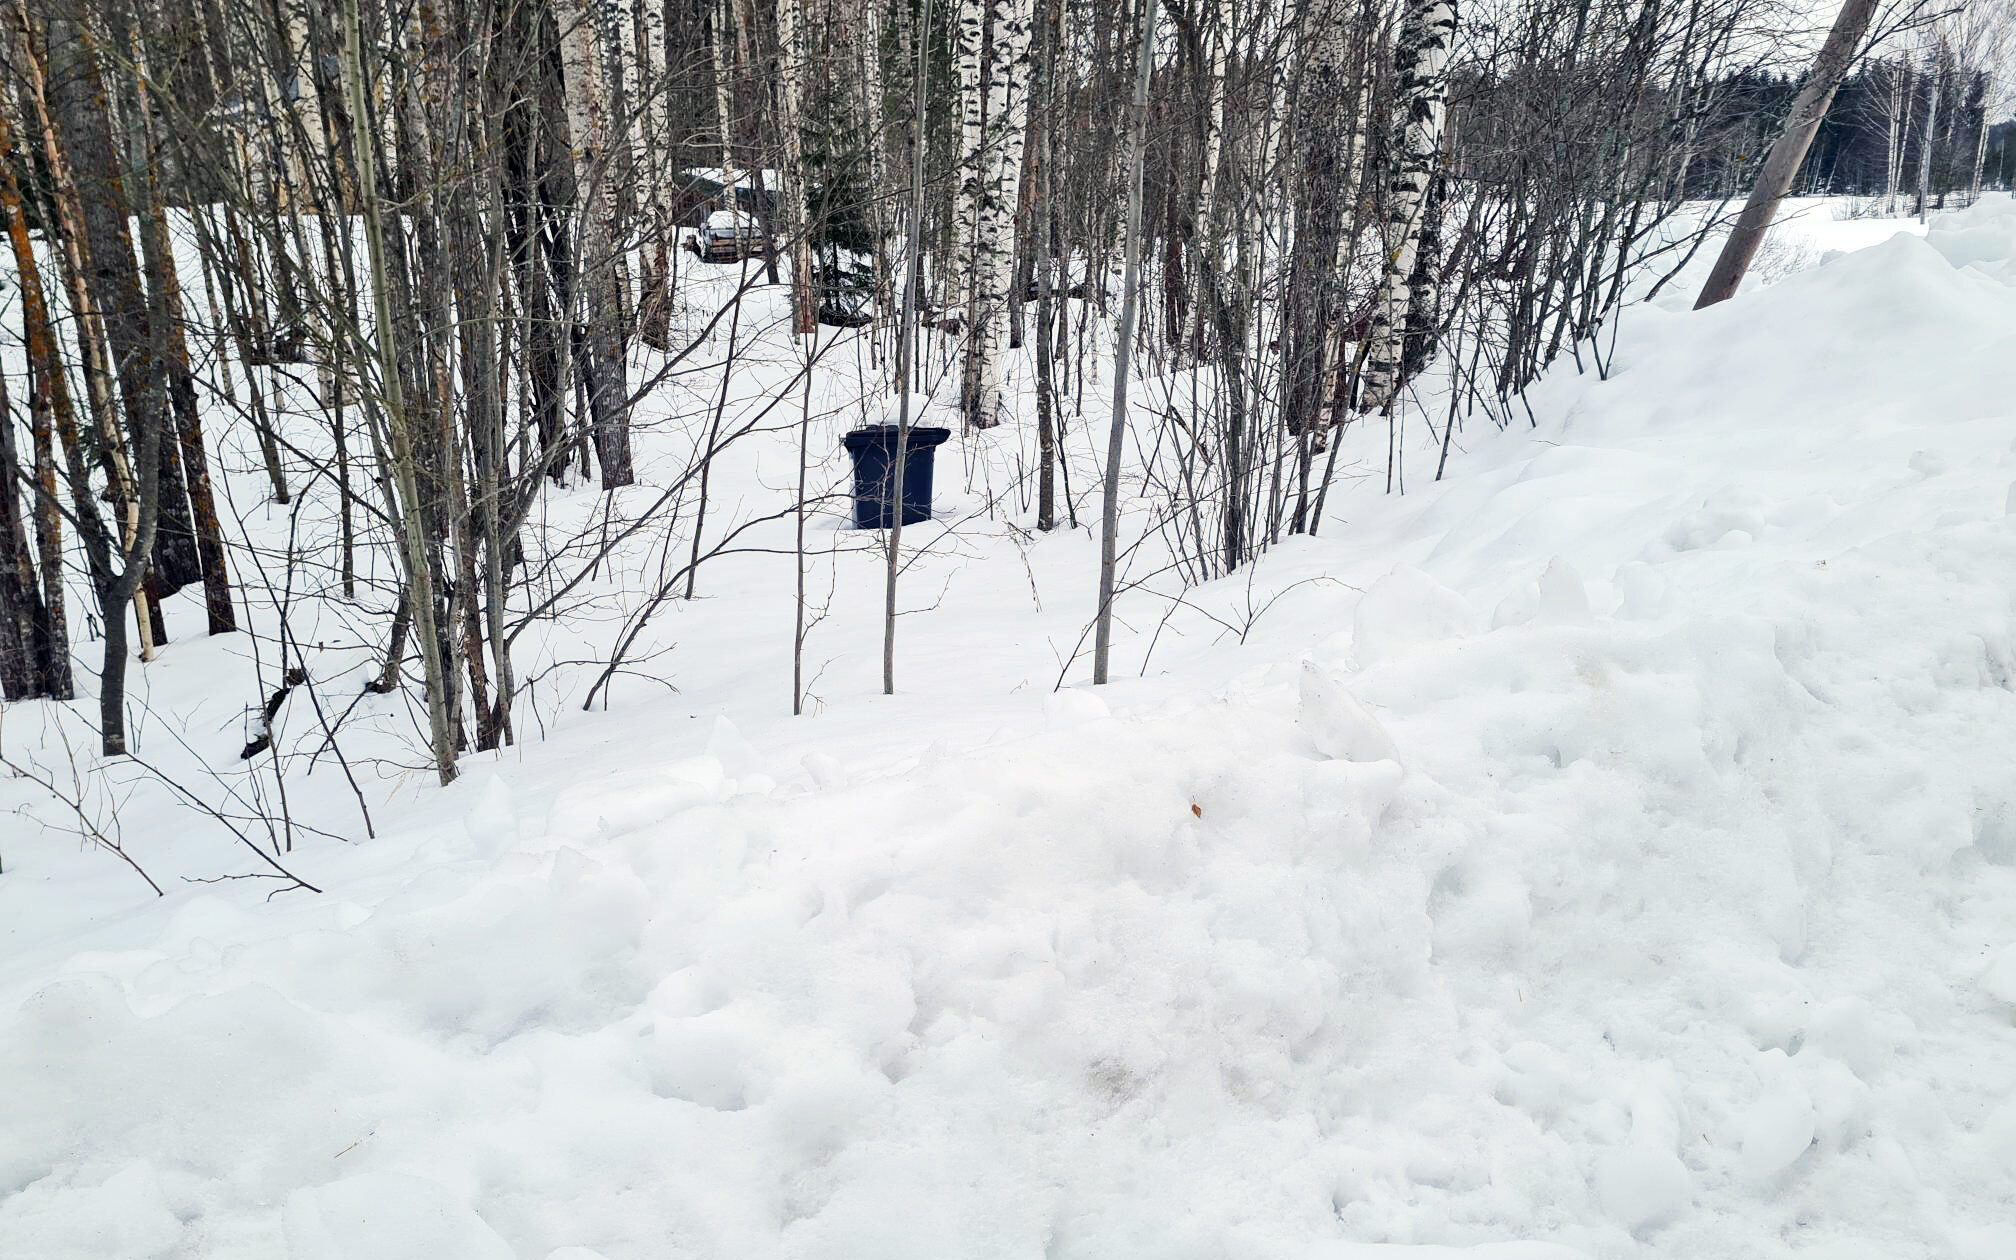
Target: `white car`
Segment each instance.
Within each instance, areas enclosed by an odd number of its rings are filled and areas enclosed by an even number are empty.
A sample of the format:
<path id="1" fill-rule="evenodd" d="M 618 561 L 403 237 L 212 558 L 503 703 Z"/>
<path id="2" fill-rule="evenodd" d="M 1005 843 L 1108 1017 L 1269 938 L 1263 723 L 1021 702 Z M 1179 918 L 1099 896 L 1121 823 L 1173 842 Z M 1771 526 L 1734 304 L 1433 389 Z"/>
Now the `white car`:
<path id="1" fill-rule="evenodd" d="M 764 239 L 761 227 L 753 215 L 743 211 L 723 209 L 710 213 L 696 235 L 695 250 L 703 260 L 710 262 L 735 262 L 747 257 L 760 256 L 764 251 Z"/>

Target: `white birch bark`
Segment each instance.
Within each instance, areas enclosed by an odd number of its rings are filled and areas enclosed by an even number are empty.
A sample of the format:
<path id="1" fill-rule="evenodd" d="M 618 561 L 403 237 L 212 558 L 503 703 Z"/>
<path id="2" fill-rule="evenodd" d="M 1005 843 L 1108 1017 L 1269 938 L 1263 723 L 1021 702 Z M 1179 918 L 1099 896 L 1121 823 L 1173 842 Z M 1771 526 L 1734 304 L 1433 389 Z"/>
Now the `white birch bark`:
<path id="1" fill-rule="evenodd" d="M 1458 21 L 1455 0 L 1410 0 L 1396 48 L 1396 106 L 1400 116 L 1386 224 L 1386 270 L 1372 316 L 1361 412 L 1381 412 L 1391 405 L 1401 383 L 1404 331 L 1411 302 L 1409 283 L 1415 268 L 1428 189 L 1440 154 L 1447 99 L 1446 72 Z"/>
<path id="2" fill-rule="evenodd" d="M 1032 21 L 1032 0 L 995 0 L 992 6 L 993 46 L 988 82 L 983 175 L 980 186 L 975 247 L 975 323 L 968 353 L 976 360 L 967 372 L 973 388 L 967 407 L 968 424 L 984 428 L 999 423 L 1009 304 L 1014 277 L 1015 229 L 1027 135 Z"/>
<path id="3" fill-rule="evenodd" d="M 609 150 L 608 103 L 602 75 L 600 30 L 593 0 L 567 0 L 561 20 L 561 53 L 570 150 L 577 183 L 577 202 L 584 217 L 583 236 L 589 235 L 588 227 L 605 236 L 601 243 L 605 255 L 610 242 L 606 237 L 614 225 L 616 186 L 606 167 Z M 582 267 L 598 266 L 604 260 L 590 257 L 584 240 Z"/>
<path id="4" fill-rule="evenodd" d="M 872 252 L 875 278 L 877 318 L 885 320 L 892 307 L 892 287 L 885 241 L 892 231 L 887 208 L 896 191 L 889 186 L 888 133 L 884 116 L 885 92 L 881 55 L 882 37 L 882 0 L 869 0 L 865 5 L 865 21 L 857 40 L 862 84 L 861 123 L 869 129 L 868 174 L 869 217 L 874 242 Z"/>
<path id="5" fill-rule="evenodd" d="M 1904 58 L 1894 58 L 1887 64 L 1888 94 L 1886 167 L 1886 213 L 1894 217 L 1900 188 L 1903 162 L 1902 142 L 1908 122 L 1907 112 L 1909 64 Z"/>
<path id="6" fill-rule="evenodd" d="M 638 25 L 642 12 L 655 7 L 654 0 L 603 0 L 597 6 L 604 52 L 609 62 L 609 83 L 613 85 L 611 117 L 613 146 L 626 153 L 629 191 L 635 213 L 642 217 L 650 205 L 646 175 L 651 163 L 644 107 L 647 74 L 638 40 Z"/>
<path id="7" fill-rule="evenodd" d="M 1205 20 L 1208 45 L 1208 66 L 1206 126 L 1201 162 L 1199 200 L 1195 219 L 1198 258 L 1191 270 L 1189 293 L 1192 345 L 1201 345 L 1206 316 L 1203 306 L 1203 278 L 1207 271 L 1215 274 L 1222 268 L 1217 199 L 1223 146 L 1228 48 L 1232 38 L 1233 0 L 1219 0 Z"/>
<path id="8" fill-rule="evenodd" d="M 1921 145 L 1918 178 L 1918 196 L 1916 214 L 1922 224 L 1929 217 L 1931 176 L 1937 134 L 1939 97 L 1945 70 L 1943 48 L 1931 60 L 1932 72 L 1927 96 L 1928 104 L 1924 134 Z"/>
<path id="9" fill-rule="evenodd" d="M 1995 98 L 1993 89 L 1994 83 L 1992 76 L 1984 83 L 1983 104 L 1978 121 L 1976 149 L 1971 168 L 1968 205 L 1973 205 L 1979 198 L 1984 173 L 1987 137 L 1990 127 L 1991 105 Z"/>
<path id="10" fill-rule="evenodd" d="M 955 66 L 960 126 L 951 250 L 942 267 L 940 307 L 952 318 L 960 320 L 970 334 L 973 299 L 972 268 L 979 230 L 979 187 L 983 172 L 985 100 L 982 61 L 987 15 L 983 0 L 959 0 L 954 14 Z"/>
<path id="11" fill-rule="evenodd" d="M 321 160 L 327 149 L 320 104 L 315 94 L 305 9 L 299 0 L 284 7 L 278 63 L 263 85 L 272 118 L 292 118 L 300 124 L 298 133 L 291 124 L 282 128 L 273 162 L 272 177 L 280 205 L 313 208 L 308 163 Z M 287 96 L 285 80 L 292 79 L 293 96 Z"/>
<path id="12" fill-rule="evenodd" d="M 734 20 L 731 0 L 720 0 L 714 6 L 710 22 L 710 51 L 714 73 L 716 118 L 720 141 L 721 165 L 725 184 L 724 193 L 727 209 L 738 209 L 734 193 L 734 57 L 731 28 Z"/>
<path id="13" fill-rule="evenodd" d="M 623 303 L 616 256 L 617 189 L 607 162 L 610 151 L 608 104 L 602 66 L 599 22 L 591 0 L 568 0 L 560 15 L 562 65 L 570 150 L 575 174 L 577 216 L 574 301 L 583 321 L 592 423 L 604 489 L 631 484 L 627 389 L 624 383 L 623 338 L 619 323 Z"/>
<path id="14" fill-rule="evenodd" d="M 884 116 L 885 87 L 881 63 L 882 13 L 880 0 L 867 0 L 863 22 L 856 35 L 861 77 L 860 121 L 868 130 L 868 180 L 874 215 L 879 227 L 883 218 L 882 207 L 888 189 L 887 133 Z"/>
<path id="15" fill-rule="evenodd" d="M 671 91 L 667 59 L 666 0 L 635 0 L 638 10 L 638 33 L 645 100 L 642 110 L 644 140 L 649 149 L 648 176 L 656 221 L 653 228 L 661 235 L 671 229 L 673 129 Z"/>
<path id="16" fill-rule="evenodd" d="M 817 332 L 817 308 L 812 295 L 810 245 L 807 231 L 805 174 L 801 125 L 805 43 L 801 31 L 803 20 L 801 0 L 778 0 L 777 13 L 779 48 L 779 124 L 785 153 L 778 197 L 782 230 L 790 247 L 794 334 L 801 336 Z"/>

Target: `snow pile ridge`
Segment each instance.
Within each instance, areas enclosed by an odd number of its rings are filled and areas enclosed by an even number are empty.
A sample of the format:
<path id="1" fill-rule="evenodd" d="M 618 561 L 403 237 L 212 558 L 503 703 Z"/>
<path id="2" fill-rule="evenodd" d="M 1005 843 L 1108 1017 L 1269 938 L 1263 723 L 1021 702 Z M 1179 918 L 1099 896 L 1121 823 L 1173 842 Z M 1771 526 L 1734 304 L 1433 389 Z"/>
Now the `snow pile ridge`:
<path id="1" fill-rule="evenodd" d="M 1194 598 L 1272 607 L 1240 645 L 1170 647 L 1144 680 L 1023 700 L 997 738 L 988 708 L 920 756 L 892 754 L 895 717 L 782 739 L 750 722 L 694 724 L 692 758 L 666 756 L 650 711 L 584 752 L 534 748 L 432 800 L 440 813 L 326 859 L 326 898 L 260 902 L 223 885 L 104 933 L 53 972 L 4 976 L 26 999 L 1 1010 L 0 1253 L 33 1257 L 546 1260 L 1226 1257 L 1230 1260 L 1792 1260 L 1851 1255 L 2007 1260 L 2016 1155 L 2016 602 L 2013 291 L 1991 280 L 2016 252 L 2009 214 L 1988 206 L 1939 231 L 1848 255 L 1700 315 L 1634 312 L 1608 374 L 1563 367 L 1533 392 L 1537 430 L 1479 436 L 1454 477 L 1402 496 L 1342 494 L 1349 520 Z M 959 651 L 1010 650 L 976 619 Z"/>

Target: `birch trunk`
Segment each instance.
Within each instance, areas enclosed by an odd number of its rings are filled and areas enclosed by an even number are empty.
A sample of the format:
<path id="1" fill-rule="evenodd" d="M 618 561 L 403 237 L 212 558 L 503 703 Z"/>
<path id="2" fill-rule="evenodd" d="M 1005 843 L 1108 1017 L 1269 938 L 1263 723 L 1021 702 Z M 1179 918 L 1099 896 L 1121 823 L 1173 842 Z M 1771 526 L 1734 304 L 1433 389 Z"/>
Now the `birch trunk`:
<path id="1" fill-rule="evenodd" d="M 1439 162 L 1447 98 L 1446 71 L 1458 22 L 1456 0 L 1411 0 L 1396 48 L 1396 107 L 1400 114 L 1386 220 L 1386 270 L 1372 314 L 1364 389 L 1358 406 L 1363 413 L 1383 412 L 1391 408 L 1403 380 L 1404 327 L 1412 302 L 1410 282 L 1414 275 L 1430 185 Z"/>
<path id="2" fill-rule="evenodd" d="M 939 306 L 948 327 L 963 329 L 970 339 L 974 290 L 973 269 L 979 231 L 980 182 L 983 178 L 985 103 L 983 63 L 987 11 L 982 0 L 959 0 L 954 15 L 954 64 L 960 122 L 955 179 L 951 246 L 940 270 Z M 926 144 L 926 138 L 920 134 L 915 143 Z"/>
<path id="3" fill-rule="evenodd" d="M 1987 102 L 1994 100 L 1992 76 L 1984 81 L 1982 96 L 1983 103 L 1978 117 L 1975 153 L 1972 161 L 1969 188 L 1969 206 L 1978 201 L 1984 174 L 1987 139 L 1990 128 L 1990 110 Z"/>
<path id="4" fill-rule="evenodd" d="M 1928 102 L 1924 135 L 1921 145 L 1915 214 L 1923 224 L 1928 217 L 1933 159 L 1938 135 L 1939 103 L 1944 77 L 1944 58 L 1940 56 L 1934 60 L 1927 98 Z"/>
<path id="5" fill-rule="evenodd" d="M 719 137 L 721 167 L 726 185 L 724 192 L 728 208 L 737 209 L 734 186 L 735 159 L 734 148 L 734 61 L 732 0 L 720 0 L 711 8 L 709 46 L 714 78 L 716 121 Z"/>
<path id="6" fill-rule="evenodd" d="M 806 46 L 801 34 L 803 20 L 801 0 L 777 0 L 779 52 L 779 110 L 778 127 L 783 141 L 784 159 L 777 199 L 783 220 L 780 225 L 789 245 L 791 264 L 791 287 L 794 334 L 801 337 L 817 331 L 817 307 L 812 288 L 812 273 L 801 118 Z"/>
<path id="7" fill-rule="evenodd" d="M 648 205 L 643 241 L 644 282 L 639 304 L 639 329 L 647 342 L 662 350 L 669 344 L 669 319 L 672 296 L 670 238 L 674 230 L 673 213 L 671 86 L 667 71 L 665 0 L 632 0 L 639 58 L 638 89 L 644 99 L 632 105 L 638 113 L 634 163 L 645 186 L 640 203 Z"/>
<path id="8" fill-rule="evenodd" d="M 1203 353 L 1204 330 L 1208 323 L 1203 297 L 1206 274 L 1217 275 L 1222 261 L 1217 201 L 1222 156 L 1227 87 L 1226 77 L 1228 48 L 1232 35 L 1232 0 L 1219 0 L 1207 14 L 1205 36 L 1209 46 L 1206 91 L 1208 98 L 1195 221 L 1199 249 L 1190 284 L 1189 304 L 1192 318 L 1190 342 L 1194 353 Z"/>
<path id="9" fill-rule="evenodd" d="M 617 187 L 610 164 L 608 100 L 603 77 L 598 25 L 590 0 L 571 0 L 570 11 L 562 19 L 562 60 L 569 141 L 576 182 L 576 307 L 581 319 L 578 362 L 588 394 L 592 435 L 605 491 L 634 483 L 630 446 L 628 393 L 625 378 L 617 222 Z"/>
<path id="10" fill-rule="evenodd" d="M 989 429 L 1000 422 L 1009 307 L 1014 275 L 1016 213 L 1019 205 L 1028 120 L 1032 0 L 994 0 L 992 15 L 992 56 L 989 68 L 985 134 L 974 256 L 974 326 L 970 332 L 965 411 L 968 427 Z"/>
<path id="11" fill-rule="evenodd" d="M 1894 58 L 1887 66 L 1888 92 L 1886 166 L 1886 213 L 1895 216 L 1900 187 L 1903 159 L 1901 142 L 1908 124 L 1907 108 L 1908 94 L 1906 85 L 1909 77 L 1908 62 Z"/>

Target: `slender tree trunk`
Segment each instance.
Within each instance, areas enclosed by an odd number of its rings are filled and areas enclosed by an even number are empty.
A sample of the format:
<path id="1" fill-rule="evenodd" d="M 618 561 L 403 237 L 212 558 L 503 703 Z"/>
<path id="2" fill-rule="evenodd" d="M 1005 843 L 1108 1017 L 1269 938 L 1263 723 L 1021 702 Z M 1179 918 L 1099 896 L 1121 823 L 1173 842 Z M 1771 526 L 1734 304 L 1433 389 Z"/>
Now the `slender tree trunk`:
<path id="1" fill-rule="evenodd" d="M 1877 6 L 1877 0 L 1845 0 L 1779 135 L 1759 172 L 1757 182 L 1695 304 L 1698 310 L 1734 296 L 1803 160 L 1835 94 L 1846 75 Z"/>
<path id="2" fill-rule="evenodd" d="M 778 127 L 783 143 L 784 163 L 778 195 L 782 229 L 790 248 L 793 331 L 798 337 L 813 334 L 817 327 L 817 305 L 812 286 L 811 242 L 807 214 L 806 178 L 802 129 L 803 77 L 806 66 L 806 42 L 802 37 L 802 0 L 776 0 L 780 64 L 778 78 Z"/>
<path id="3" fill-rule="evenodd" d="M 167 351 L 168 390 L 176 425 L 177 448 L 184 473 L 205 601 L 208 634 L 234 633 L 237 623 L 221 527 L 210 477 L 190 356 L 184 332 L 183 299 L 161 194 L 159 143 L 155 131 L 142 46 L 136 35 L 131 41 L 133 76 L 144 148 L 143 197 L 140 219 L 143 258 L 152 301 L 150 316 Z"/>
<path id="4" fill-rule="evenodd" d="M 999 423 L 1011 288 L 1014 280 L 1015 226 L 1028 125 L 1031 0 L 993 0 L 991 28 L 992 48 L 987 81 L 984 136 L 975 229 L 973 326 L 970 330 L 965 414 L 968 427 L 989 428 Z"/>
<path id="5" fill-rule="evenodd" d="M 617 227 L 617 188 L 609 158 L 607 96 L 603 80 L 598 25 L 590 0 L 575 0 L 563 22 L 562 49 L 570 143 L 577 187 L 578 249 L 576 275 L 582 279 L 579 368 L 588 387 L 594 445 L 605 491 L 633 484 L 628 390 L 625 380 L 624 337 Z"/>
<path id="6" fill-rule="evenodd" d="M 1129 182 L 1121 310 L 1116 335 L 1112 413 L 1107 447 L 1103 497 L 1101 550 L 1093 674 L 1094 684 L 1105 684 L 1109 677 L 1112 607 L 1115 596 L 1120 473 L 1127 423 L 1127 385 L 1139 285 L 1142 207 L 1148 91 L 1153 65 L 1156 0 L 1136 0 L 1140 14 L 1137 79 L 1134 92 L 1129 155 Z"/>
<path id="7" fill-rule="evenodd" d="M 1915 213 L 1922 224 L 1927 220 L 1930 204 L 1931 182 L 1934 152 L 1937 144 L 1940 96 L 1945 78 L 1945 60 L 1942 52 L 1934 55 L 1933 68 L 1928 89 L 1925 129 L 1921 144 Z"/>
<path id="8" fill-rule="evenodd" d="M 1381 289 L 1373 309 L 1361 412 L 1384 412 L 1391 407 L 1404 380 L 1405 329 L 1412 302 L 1412 286 L 1431 185 L 1440 160 L 1448 88 L 1446 71 L 1459 21 L 1455 0 L 1411 0 L 1396 50 L 1396 102 L 1400 116 L 1386 224 L 1387 264 Z"/>
<path id="9" fill-rule="evenodd" d="M 980 185 L 983 178 L 985 105 L 983 60 L 987 20 L 986 0 L 957 0 L 954 12 L 954 66 L 959 126 L 954 188 L 952 246 L 938 268 L 938 306 L 950 328 L 958 328 L 971 337 L 976 279 L 974 269 L 979 230 Z M 921 134 L 916 143 L 926 143 Z"/>
<path id="10" fill-rule="evenodd" d="M 40 603 L 43 613 L 40 670 L 48 697 L 67 700 L 74 696 L 63 585 L 61 530 L 62 510 L 57 495 L 53 433 L 60 430 L 68 438 L 67 449 L 76 452 L 78 427 L 69 393 L 67 373 L 59 353 L 26 224 L 24 208 L 15 173 L 16 147 L 6 109 L 0 106 L 0 213 L 15 263 L 15 280 L 21 295 L 23 336 L 31 384 L 29 409 L 34 455 L 32 512 L 35 522 L 36 550 L 43 586 Z M 109 563 L 111 550 L 79 454 L 73 467 L 83 496 L 72 501 L 93 570 Z M 11 428 L 11 416 L 0 416 L 0 427 Z"/>
<path id="11" fill-rule="evenodd" d="M 1035 269 L 1037 288 L 1036 343 L 1035 348 L 1038 433 L 1038 529 L 1046 532 L 1056 527 L 1056 471 L 1061 455 L 1057 421 L 1057 403 L 1053 364 L 1053 314 L 1060 297 L 1057 280 L 1054 200 L 1056 193 L 1053 157 L 1056 108 L 1057 4 L 1046 5 L 1039 75 L 1043 88 L 1043 115 L 1039 132 L 1040 150 L 1036 165 L 1041 192 L 1036 200 Z"/>
<path id="12" fill-rule="evenodd" d="M 1987 147 L 1987 139 L 1990 128 L 1989 115 L 1987 102 L 1992 99 L 1992 78 L 1988 78 L 1983 82 L 1982 105 L 1976 122 L 1976 144 L 1970 172 L 1969 189 L 1969 205 L 1979 200 L 1983 177 Z"/>
<path id="13" fill-rule="evenodd" d="M 16 702 L 49 694 L 39 639 L 45 632 L 47 617 L 22 508 L 21 488 L 37 484 L 21 463 L 6 375 L 0 372 L 0 699 Z"/>
<path id="14" fill-rule="evenodd" d="M 360 121 L 354 132 L 355 160 L 374 298 L 374 336 L 378 358 L 383 417 L 391 450 L 392 474 L 403 520 L 398 532 L 402 543 L 411 613 L 417 625 L 423 661 L 431 743 L 438 777 L 444 785 L 456 778 L 455 743 L 447 700 L 446 664 L 436 623 L 434 583 L 424 524 L 426 517 L 416 471 L 413 439 L 404 407 L 400 362 L 394 332 L 392 293 L 378 193 L 374 130 L 361 123 L 372 116 L 366 96 L 358 0 L 342 0 L 346 47 L 344 71 L 352 117 Z"/>
<path id="15" fill-rule="evenodd" d="M 887 543 L 883 656 L 883 693 L 894 695 L 895 642 L 905 471 L 912 405 L 911 361 L 914 352 L 922 291 L 922 241 L 928 86 L 929 40 L 921 34 L 930 29 L 932 0 L 921 0 L 913 79 L 913 124 L 909 235 L 904 255 L 905 282 L 897 358 L 898 430 L 891 479 L 891 501 L 894 507 Z"/>

